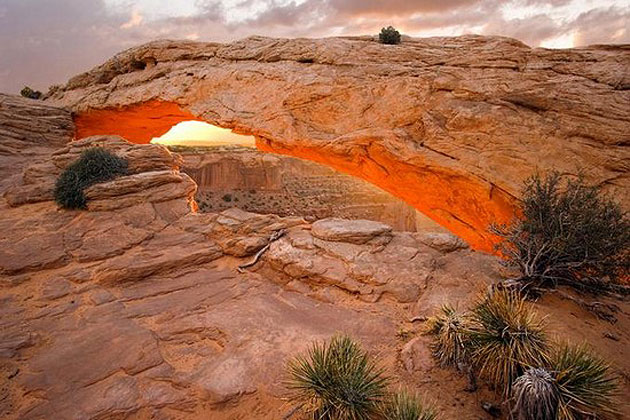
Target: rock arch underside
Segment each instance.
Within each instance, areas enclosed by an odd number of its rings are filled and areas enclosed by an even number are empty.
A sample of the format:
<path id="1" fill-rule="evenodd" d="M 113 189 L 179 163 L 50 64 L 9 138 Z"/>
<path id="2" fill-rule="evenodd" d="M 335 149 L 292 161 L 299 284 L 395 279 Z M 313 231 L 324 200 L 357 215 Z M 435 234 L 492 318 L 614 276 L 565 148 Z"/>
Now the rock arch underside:
<path id="1" fill-rule="evenodd" d="M 256 137 L 258 149 L 313 160 L 365 179 L 399 197 L 480 250 L 490 251 L 495 240 L 486 230 L 491 222 L 507 222 L 516 212 L 521 182 L 534 172 L 555 169 L 569 175 L 583 169 L 587 177 L 627 201 L 630 133 L 630 51 L 624 46 L 601 46 L 564 50 L 533 49 L 515 40 L 498 37 L 465 36 L 454 38 L 413 39 L 396 46 L 384 46 L 366 37 L 316 40 L 252 37 L 229 44 L 164 41 L 154 42 L 122 52 L 103 64 L 50 91 L 46 100 L 73 110 L 77 138 L 95 134 L 118 134 L 133 142 L 146 143 L 182 120 L 200 120 Z"/>

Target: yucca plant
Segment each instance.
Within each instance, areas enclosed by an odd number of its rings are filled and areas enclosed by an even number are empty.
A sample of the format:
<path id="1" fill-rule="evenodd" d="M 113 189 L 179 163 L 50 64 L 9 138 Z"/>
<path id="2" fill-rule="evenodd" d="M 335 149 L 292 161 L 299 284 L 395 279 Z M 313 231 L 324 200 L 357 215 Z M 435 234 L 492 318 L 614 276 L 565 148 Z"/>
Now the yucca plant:
<path id="1" fill-rule="evenodd" d="M 432 345 L 433 354 L 440 363 L 441 367 L 452 366 L 456 367 L 460 371 L 464 371 L 470 363 L 470 333 L 471 325 L 469 316 L 463 313 L 458 311 L 449 304 L 445 304 L 440 309 L 440 313 L 428 319 L 427 322 L 428 332 L 435 335 Z"/>
<path id="2" fill-rule="evenodd" d="M 557 418 L 558 407 L 559 403 L 559 390 L 554 377 L 547 369 L 537 367 L 528 369 L 525 373 L 516 379 L 512 387 L 513 399 L 513 414 L 515 419 L 520 420 L 553 420 Z"/>
<path id="3" fill-rule="evenodd" d="M 504 290 L 497 290 L 480 300 L 472 311 L 472 320 L 473 324 L 471 332 L 472 354 L 472 360 L 480 375 L 488 379 L 501 390 L 504 396 L 508 397 L 512 383 L 530 367 L 545 366 L 548 362 L 548 345 L 544 329 L 544 320 L 538 318 L 533 308 L 516 292 Z"/>
<path id="4" fill-rule="evenodd" d="M 290 390 L 289 399 L 316 420 L 366 420 L 375 416 L 386 394 L 387 379 L 383 371 L 357 343 L 347 336 L 334 336 L 329 343 L 314 344 L 306 355 L 297 356 L 288 363 L 289 380 L 286 387 Z"/>
<path id="5" fill-rule="evenodd" d="M 617 378 L 612 374 L 610 366 L 604 361 L 590 352 L 585 345 L 575 346 L 564 344 L 555 352 L 551 362 L 552 370 L 556 380 L 560 396 L 558 419 L 563 420 L 575 420 L 595 418 L 599 419 L 608 418 L 616 414 L 614 396 L 618 388 Z"/>
<path id="6" fill-rule="evenodd" d="M 426 403 L 416 394 L 412 394 L 406 391 L 402 390 L 391 395 L 383 405 L 381 416 L 383 420 L 434 420 L 438 417 L 435 409 Z"/>

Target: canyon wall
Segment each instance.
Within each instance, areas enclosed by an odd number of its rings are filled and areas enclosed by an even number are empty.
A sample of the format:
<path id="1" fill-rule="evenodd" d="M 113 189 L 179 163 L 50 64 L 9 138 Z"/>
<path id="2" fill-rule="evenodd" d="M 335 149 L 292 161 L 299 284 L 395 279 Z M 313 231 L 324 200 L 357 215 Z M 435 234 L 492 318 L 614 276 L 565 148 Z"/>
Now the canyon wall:
<path id="1" fill-rule="evenodd" d="M 53 88 L 45 100 L 73 109 L 78 139 L 86 134 L 117 134 L 140 143 L 166 131 L 168 125 L 191 118 L 256 136 L 259 149 L 310 159 L 367 180 L 409 203 L 480 250 L 491 250 L 496 239 L 486 231 L 490 223 L 508 221 L 516 212 L 521 183 L 534 172 L 555 169 L 568 176 L 584 170 L 587 180 L 599 184 L 622 200 L 627 209 L 630 127 L 630 48 L 626 46 L 599 46 L 562 50 L 533 49 L 514 39 L 468 35 L 454 38 L 411 39 L 394 46 L 380 44 L 370 37 L 314 39 L 274 39 L 255 36 L 229 44 L 170 41 L 154 42 L 122 52 L 104 64 L 71 79 L 65 86 Z"/>
<path id="2" fill-rule="evenodd" d="M 441 227 L 410 205 L 362 179 L 337 172 L 329 167 L 305 160 L 262 152 L 246 147 L 170 147 L 183 157 L 182 171 L 188 174 L 198 185 L 196 197 L 201 212 L 215 212 L 235 207 L 251 212 L 264 214 L 271 213 L 281 216 L 299 216 L 311 221 L 331 217 L 339 217 L 347 219 L 363 219 L 379 221 L 392 226 L 394 230 L 414 232 L 420 230 L 443 231 Z"/>

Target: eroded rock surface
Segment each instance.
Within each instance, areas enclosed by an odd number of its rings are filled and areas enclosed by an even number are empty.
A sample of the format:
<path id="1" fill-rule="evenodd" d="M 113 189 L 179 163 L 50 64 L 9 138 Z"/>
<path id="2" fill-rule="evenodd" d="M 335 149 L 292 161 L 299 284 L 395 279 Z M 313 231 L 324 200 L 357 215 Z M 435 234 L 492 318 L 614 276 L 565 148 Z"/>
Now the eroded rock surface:
<path id="1" fill-rule="evenodd" d="M 499 278 L 494 257 L 466 250 L 458 239 L 442 233 L 398 233 L 382 223 L 329 219 L 310 224 L 299 218 L 249 213 L 235 208 L 218 213 L 196 213 L 189 180 L 178 171 L 179 158 L 160 146 L 129 144 L 119 138 L 92 137 L 62 148 L 26 169 L 7 197 L 27 195 L 36 185 L 44 192 L 62 169 L 75 159 L 83 148 L 99 145 L 129 159 L 132 174 L 92 187 L 87 211 L 60 210 L 46 194 L 18 203 L 0 203 L 0 417 L 12 420 L 51 418 L 68 419 L 280 419 L 291 409 L 284 401 L 284 365 L 290 357 L 341 331 L 359 339 L 400 384 L 428 393 L 444 416 L 472 420 L 484 416 L 475 395 L 458 393 L 467 381 L 452 371 L 439 369 L 430 358 L 429 337 L 421 337 L 422 325 L 412 319 L 428 315 L 445 302 L 466 302 Z M 605 345 L 611 359 L 625 369 L 623 348 L 628 341 L 625 316 L 617 326 L 605 326 L 624 341 Z M 592 339 L 603 323 L 574 307 L 568 313 L 578 313 L 579 330 Z M 286 234 L 271 243 L 259 262 L 241 272 L 236 267 L 249 261 L 280 230 Z"/>
<path id="2" fill-rule="evenodd" d="M 408 202 L 479 249 L 491 250 L 494 239 L 485 230 L 490 223 L 507 221 L 513 216 L 522 181 L 536 171 L 556 169 L 567 175 L 584 169 L 588 181 L 600 184 L 620 198 L 627 208 L 630 128 L 630 52 L 626 46 L 597 46 L 563 50 L 533 49 L 514 39 L 468 35 L 454 38 L 409 39 L 396 46 L 381 45 L 370 37 L 314 39 L 274 39 L 255 36 L 229 44 L 158 41 L 122 52 L 99 67 L 71 79 L 66 86 L 50 91 L 47 100 L 74 109 L 79 135 L 116 133 L 141 143 L 163 133 L 174 120 L 199 119 L 257 137 L 258 148 L 314 160 L 368 180 Z"/>
<path id="3" fill-rule="evenodd" d="M 72 418 L 194 418 L 206 416 L 229 419 L 252 415 L 247 408 L 248 398 L 259 399 L 256 418 L 279 418 L 282 414 L 282 368 L 288 357 L 306 348 L 312 341 L 326 339 L 340 330 L 360 339 L 368 348 L 380 350 L 393 365 L 396 318 L 389 313 L 391 302 L 414 302 L 433 276 L 440 276 L 439 260 L 445 255 L 417 241 L 412 234 L 394 234 L 389 226 L 368 221 L 323 220 L 312 225 L 299 218 L 252 214 L 235 208 L 218 213 L 195 214 L 192 200 L 195 184 L 178 171 L 179 157 L 160 146 L 130 144 L 119 138 L 93 137 L 69 144 L 28 167 L 20 180 L 8 192 L 0 210 L 0 289 L 1 293 L 0 364 L 3 376 L 0 385 L 6 392 L 0 403 L 0 414 L 7 419 Z M 49 189 L 57 175 L 85 149 L 98 145 L 128 159 L 131 174 L 89 188 L 87 211 L 60 210 L 52 201 Z M 287 231 L 250 270 L 240 274 L 230 256 L 249 257 L 267 245 L 273 232 Z M 34 196 L 29 193 L 35 189 L 47 192 Z M 360 306 L 377 304 L 367 311 Z M 11 197 L 29 197 L 22 202 Z M 395 267 L 404 262 L 406 270 Z"/>
<path id="4" fill-rule="evenodd" d="M 12 176 L 20 173 L 24 166 L 40 155 L 48 154 L 53 150 L 66 144 L 70 138 L 74 135 L 75 127 L 69 110 L 53 106 L 44 102 L 13 95 L 7 95 L 0 93 L 0 195 L 13 181 Z"/>

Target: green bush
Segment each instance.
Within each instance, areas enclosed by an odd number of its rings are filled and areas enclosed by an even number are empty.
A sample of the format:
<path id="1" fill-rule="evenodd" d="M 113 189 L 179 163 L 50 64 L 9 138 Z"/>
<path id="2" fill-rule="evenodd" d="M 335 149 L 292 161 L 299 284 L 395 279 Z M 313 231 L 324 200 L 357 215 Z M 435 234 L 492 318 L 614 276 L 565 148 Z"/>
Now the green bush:
<path id="1" fill-rule="evenodd" d="M 291 360 L 288 365 L 289 381 L 286 385 L 291 392 L 289 399 L 302 410 L 311 415 L 313 419 L 332 420 L 348 419 L 353 420 L 369 420 L 376 415 L 386 393 L 387 379 L 384 373 L 360 346 L 347 336 L 334 336 L 329 343 L 315 344 L 305 356 L 299 356 Z"/>
<path id="2" fill-rule="evenodd" d="M 611 372 L 610 366 L 605 362 L 591 353 L 586 346 L 571 346 L 564 343 L 555 353 L 552 358 L 551 368 L 560 392 L 560 401 L 558 418 L 562 420 L 575 420 L 597 418 L 597 419 L 608 418 L 616 414 L 616 405 L 613 398 L 618 388 L 617 378 Z"/>
<path id="3" fill-rule="evenodd" d="M 381 32 L 379 34 L 379 42 L 386 44 L 399 44 L 401 41 L 401 34 L 392 26 L 381 28 Z"/>
<path id="4" fill-rule="evenodd" d="M 587 185 L 581 176 L 575 180 L 562 183 L 559 173 L 555 172 L 542 179 L 538 174 L 526 181 L 523 196 L 522 216 L 508 225 L 491 226 L 491 230 L 504 239 L 498 248 L 507 259 L 508 264 L 517 267 L 522 275 L 517 279 L 523 288 L 552 286 L 564 284 L 597 292 L 613 285 L 621 278 L 627 277 L 630 264 L 630 221 L 619 205 L 604 195 L 598 187 Z"/>
<path id="5" fill-rule="evenodd" d="M 528 367 L 545 366 L 548 362 L 548 345 L 544 329 L 545 323 L 538 318 L 536 313 L 530 305 L 517 293 L 503 290 L 495 291 L 484 298 L 473 308 L 471 317 L 473 323 L 471 333 L 472 359 L 481 376 L 487 378 L 501 390 L 504 396 L 508 396 L 512 384 L 517 377 L 523 374 Z"/>
<path id="6" fill-rule="evenodd" d="M 27 86 L 25 86 L 20 92 L 21 96 L 32 99 L 40 99 L 42 95 L 42 92 L 34 90 L 31 88 Z"/>
<path id="7" fill-rule="evenodd" d="M 87 204 L 87 200 L 84 194 L 84 190 L 94 184 L 111 180 L 117 177 L 128 173 L 128 164 L 126 160 L 115 155 L 103 148 L 96 147 L 84 150 L 78 160 L 67 167 L 65 171 L 60 175 L 56 182 L 54 193 L 54 197 L 57 204 L 61 207 L 71 209 L 85 209 Z"/>
<path id="8" fill-rule="evenodd" d="M 383 420 L 434 420 L 438 417 L 436 411 L 422 400 L 418 395 L 411 394 L 405 391 L 400 391 L 390 396 L 384 404 L 381 410 L 381 415 Z"/>

